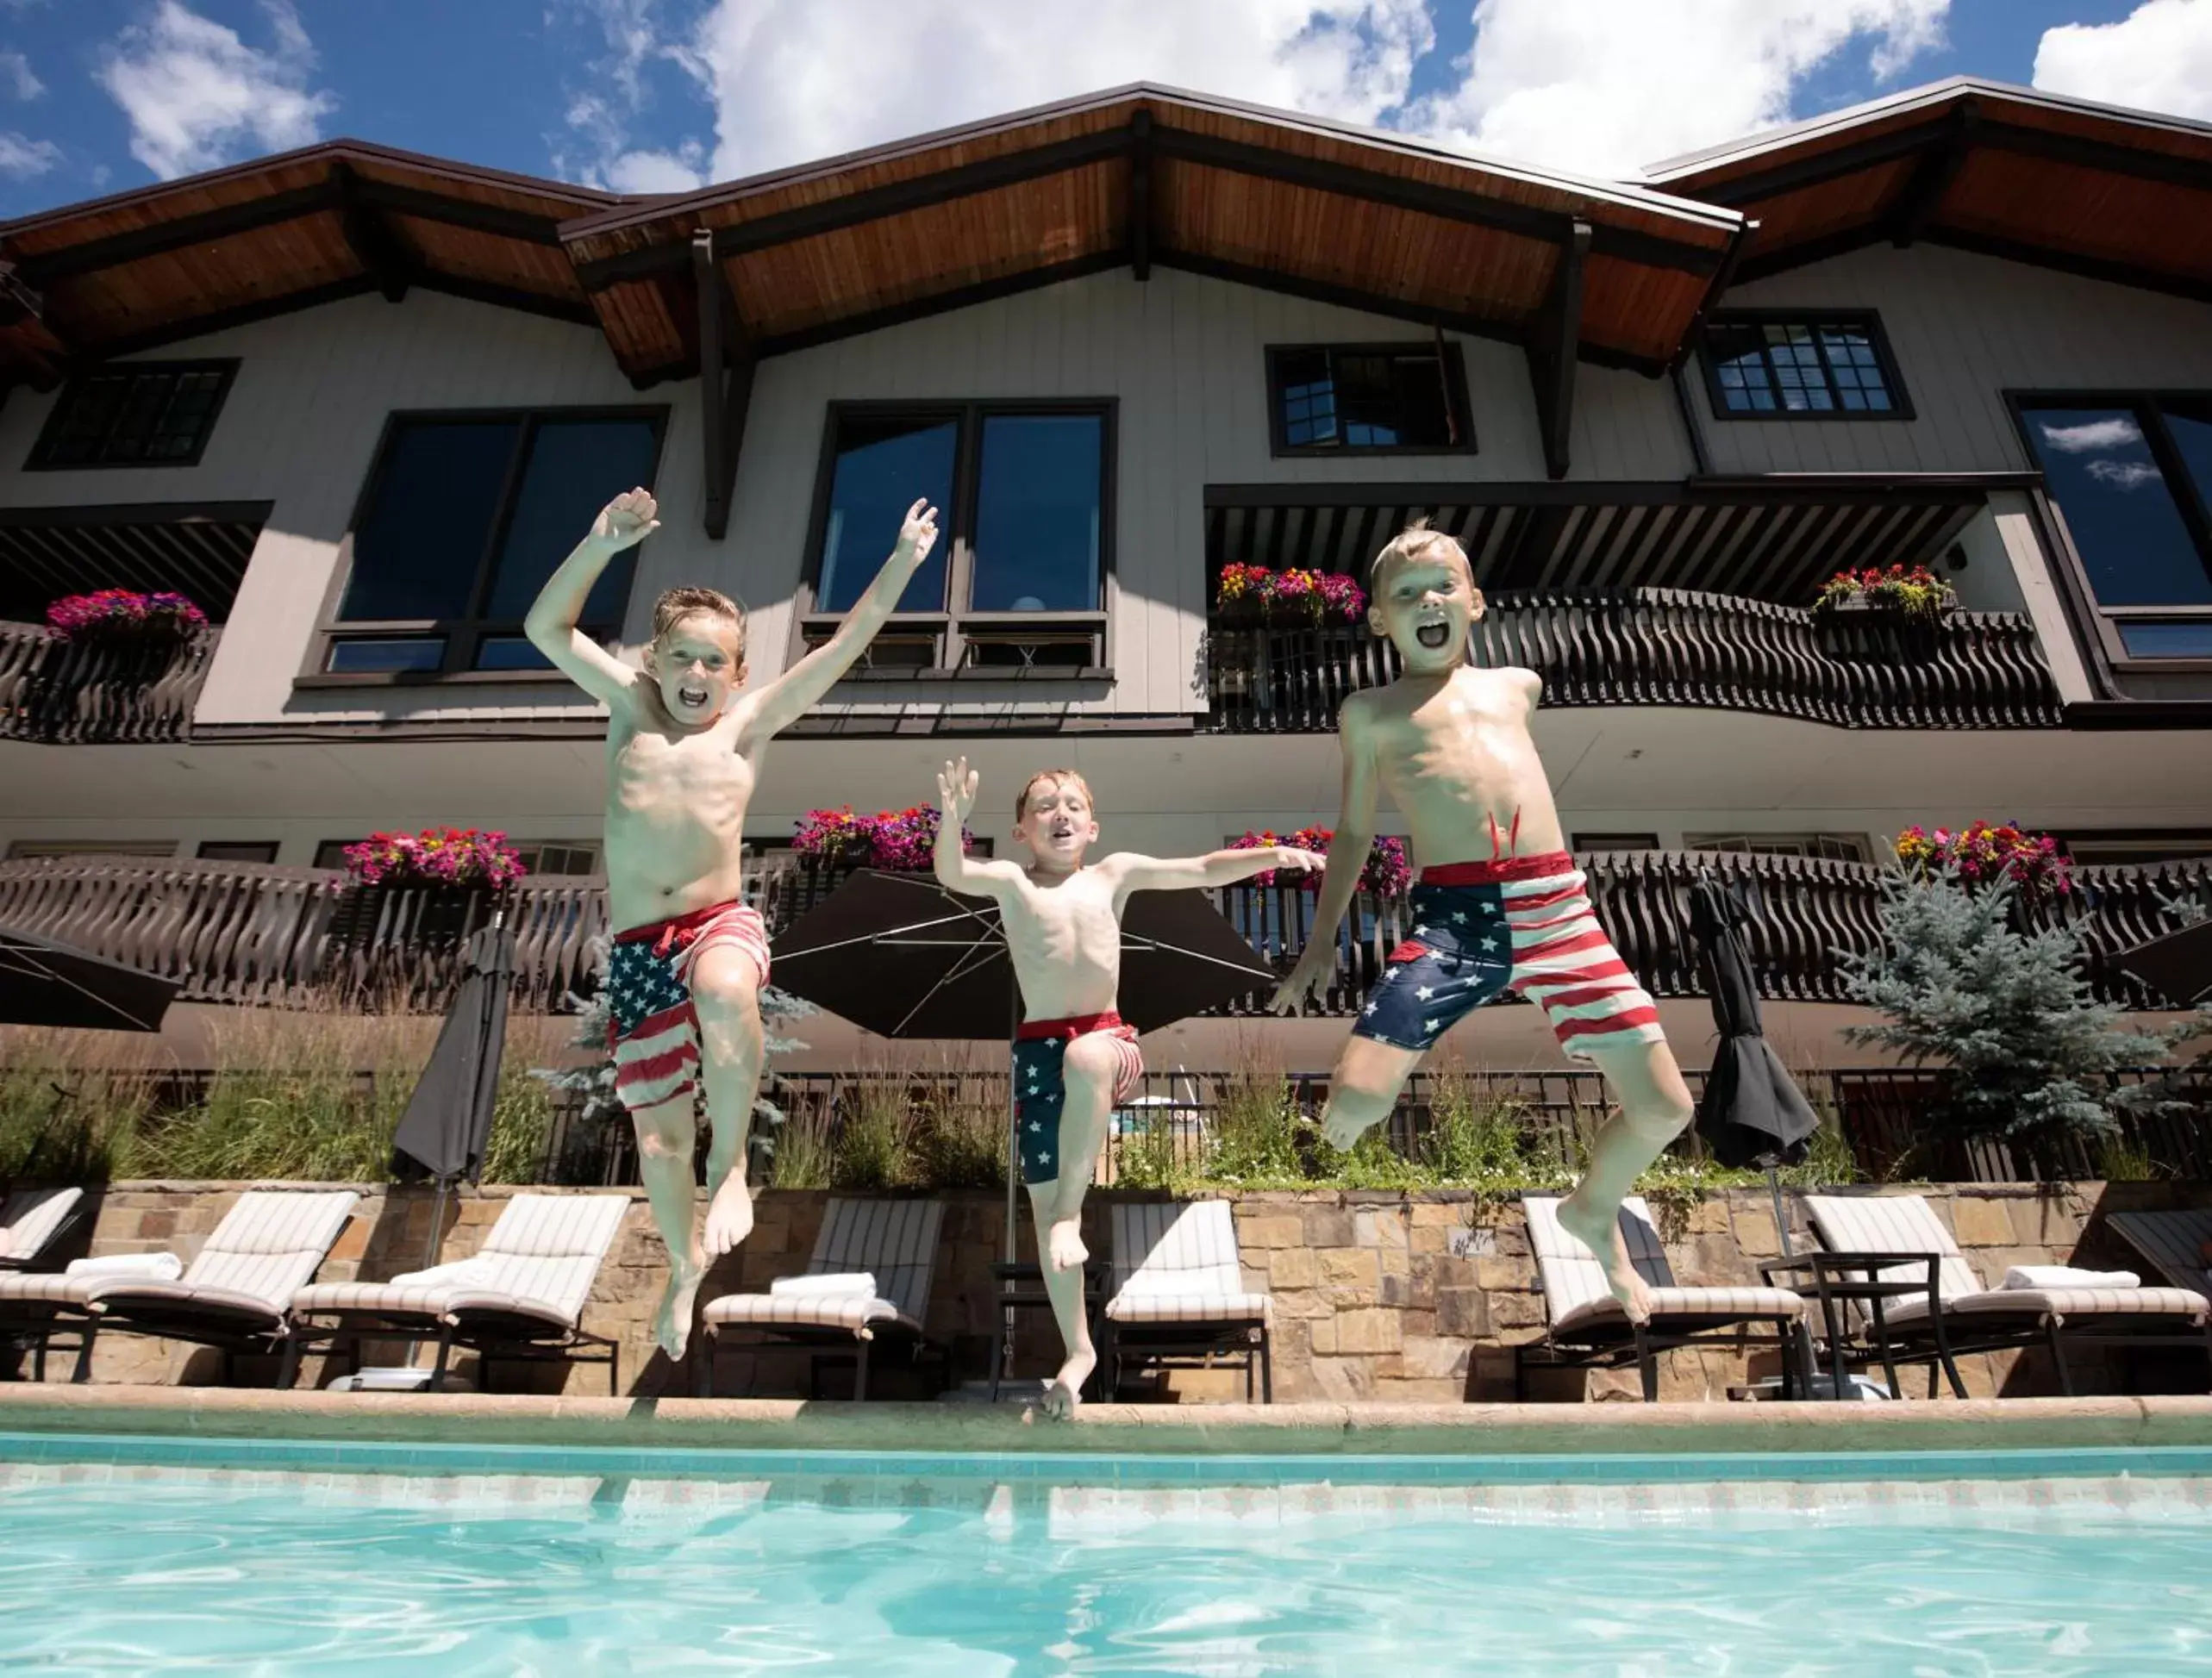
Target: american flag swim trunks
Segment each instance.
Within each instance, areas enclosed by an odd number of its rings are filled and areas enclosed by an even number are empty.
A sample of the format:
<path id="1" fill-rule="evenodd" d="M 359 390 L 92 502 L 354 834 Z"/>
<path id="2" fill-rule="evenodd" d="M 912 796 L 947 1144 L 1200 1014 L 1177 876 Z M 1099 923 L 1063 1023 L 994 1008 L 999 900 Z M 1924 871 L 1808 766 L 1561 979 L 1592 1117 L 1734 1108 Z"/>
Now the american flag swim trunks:
<path id="1" fill-rule="evenodd" d="M 1354 1033 L 1409 1050 L 1425 1051 L 1475 1007 L 1510 988 L 1542 1007 L 1563 1049 L 1572 1057 L 1589 1059 L 1593 1044 L 1662 1039 L 1656 1004 L 1637 982 L 1596 920 L 1582 875 L 1565 851 L 1530 857 L 1450 864 L 1424 870 L 1411 895 L 1413 932 L 1396 950 L 1353 1029 Z"/>
<path id="2" fill-rule="evenodd" d="M 1037 1183 L 1055 1181 L 1060 1173 L 1059 1132 L 1065 1097 L 1064 1057 L 1068 1044 L 1077 1038 L 1099 1032 L 1109 1035 L 1115 1053 L 1115 1080 L 1109 1101 L 1118 1106 L 1142 1083 L 1143 1068 L 1135 1031 L 1111 1012 L 1097 1015 L 1024 1023 L 1019 1029 L 1013 1051 L 1017 1137 L 1024 1182 Z"/>
<path id="3" fill-rule="evenodd" d="M 687 1096 L 695 1092 L 699 1057 L 697 1023 L 690 987 L 693 967 L 703 951 L 722 945 L 734 945 L 752 959 L 762 987 L 769 982 L 770 952 L 763 921 L 755 909 L 734 901 L 618 933 L 609 965 L 609 1041 L 615 1057 L 617 1095 L 631 1112 Z"/>

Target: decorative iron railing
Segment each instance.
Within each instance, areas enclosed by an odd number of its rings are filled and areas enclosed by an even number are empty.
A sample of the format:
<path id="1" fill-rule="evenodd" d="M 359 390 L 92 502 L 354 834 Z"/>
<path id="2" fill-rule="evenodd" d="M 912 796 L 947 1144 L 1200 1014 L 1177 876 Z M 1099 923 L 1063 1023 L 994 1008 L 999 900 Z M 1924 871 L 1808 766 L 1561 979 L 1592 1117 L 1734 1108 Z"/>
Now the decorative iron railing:
<path id="1" fill-rule="evenodd" d="M 534 876 L 499 895 L 448 888 L 353 887 L 337 871 L 247 864 L 75 857 L 0 863 L 0 924 L 47 935 L 178 980 L 188 1000 L 299 1005 L 335 998 L 368 1007 L 441 1007 L 455 977 L 461 941 L 500 910 L 518 939 L 517 1007 L 556 1012 L 593 987 L 597 945 L 609 926 L 602 879 Z M 1775 1000 L 1850 1001 L 1841 956 L 1876 950 L 1884 870 L 1833 860 L 1728 854 L 1637 851 L 1582 858 L 1598 917 L 1645 986 L 1663 998 L 1703 995 L 1704 984 L 1688 921 L 1689 891 L 1703 871 L 1740 893 L 1751 912 L 1743 933 L 1760 995 Z M 2134 1007 L 2163 1004 L 2113 964 L 2115 954 L 2180 924 L 2173 908 L 2186 901 L 2212 909 L 2212 861 L 2078 869 L 2074 893 L 2021 914 L 2024 925 L 2076 925 L 2084 939 L 2086 972 L 2097 995 Z M 1409 926 L 1404 901 L 1361 895 L 1337 934 L 1334 973 L 1319 1005 L 1325 1014 L 1354 1013 Z M 1259 952 L 1285 971 L 1309 938 L 1315 895 L 1297 887 L 1243 884 L 1218 894 L 1221 909 Z M 843 876 L 773 856 L 750 871 L 747 892 L 777 934 L 829 893 Z M 1261 987 L 1222 1011 L 1256 1016 L 1270 1001 Z"/>
<path id="2" fill-rule="evenodd" d="M 193 710 L 222 632 L 205 627 L 173 639 L 66 639 L 40 626 L 0 621 L 0 738 L 60 744 L 118 743 L 177 740 L 189 736 Z"/>
<path id="3" fill-rule="evenodd" d="M 1872 612 L 1820 614 L 1750 599 L 1666 589 L 1611 591 L 1503 591 L 1492 595 L 1473 639 L 1478 663 L 1531 668 L 1544 677 L 1547 706 L 1690 706 L 1754 712 L 1851 727 L 1998 728 L 2059 727 L 2061 706 L 2028 617 L 2019 614 L 1957 613 L 1935 623 L 1915 624 Z M 1262 627 L 1215 621 L 1207 632 L 1209 726 L 1223 733 L 1332 731 L 1346 695 L 1392 681 L 1399 668 L 1394 650 L 1360 627 Z"/>

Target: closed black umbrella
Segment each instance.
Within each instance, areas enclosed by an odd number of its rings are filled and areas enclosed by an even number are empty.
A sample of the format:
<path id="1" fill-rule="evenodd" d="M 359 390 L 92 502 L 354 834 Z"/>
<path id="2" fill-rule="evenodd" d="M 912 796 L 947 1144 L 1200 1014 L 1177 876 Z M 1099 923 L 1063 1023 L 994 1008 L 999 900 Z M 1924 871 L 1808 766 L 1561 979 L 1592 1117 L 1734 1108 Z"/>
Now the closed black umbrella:
<path id="1" fill-rule="evenodd" d="M 2164 995 L 2178 1008 L 2188 1008 L 2212 997 L 2212 918 L 2138 945 L 2111 958 L 2115 965 Z"/>
<path id="2" fill-rule="evenodd" d="M 1719 1040 L 1696 1114 L 1696 1127 L 1721 1163 L 1730 1167 L 1760 1166 L 1770 1171 L 1803 1158 L 1820 1122 L 1762 1032 L 1757 993 L 1740 930 L 1749 912 L 1736 895 L 1707 875 L 1690 888 L 1690 929 L 1705 965 Z M 1787 1251 L 1787 1228 L 1781 1218 L 1778 1185 L 1775 1185 L 1778 1221 Z"/>
<path id="3" fill-rule="evenodd" d="M 460 1180 L 478 1181 L 493 1120 L 516 957 L 515 939 L 496 920 L 469 938 L 462 951 L 463 976 L 429 1058 L 394 1136 L 395 1148 L 418 1163 L 439 1184 L 439 1197 L 431 1234 L 431 1263 L 441 1232 L 443 1203 L 453 1186 Z"/>
<path id="4" fill-rule="evenodd" d="M 153 1032 L 159 1030 L 166 1009 L 178 989 L 178 982 L 149 973 L 34 934 L 0 926 L 0 1024 Z"/>

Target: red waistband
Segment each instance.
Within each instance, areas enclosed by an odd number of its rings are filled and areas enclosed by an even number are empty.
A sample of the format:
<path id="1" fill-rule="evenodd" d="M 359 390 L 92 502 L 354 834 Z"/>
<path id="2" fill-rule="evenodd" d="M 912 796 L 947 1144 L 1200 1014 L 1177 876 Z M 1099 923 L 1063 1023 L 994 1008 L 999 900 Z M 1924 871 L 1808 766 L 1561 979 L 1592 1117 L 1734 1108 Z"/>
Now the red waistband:
<path id="1" fill-rule="evenodd" d="M 1473 886 L 1525 881 L 1572 870 L 1575 867 L 1572 857 L 1564 851 L 1487 861 L 1470 861 L 1426 867 L 1420 873 L 1419 884 L 1440 886 Z"/>
<path id="2" fill-rule="evenodd" d="M 740 901 L 734 900 L 654 922 L 620 931 L 614 937 L 617 944 L 646 942 L 682 947 L 710 921 L 734 909 L 745 908 Z"/>
<path id="3" fill-rule="evenodd" d="M 1036 1040 L 1055 1039 L 1071 1039 L 1096 1032 L 1121 1029 L 1124 1023 L 1118 1013 L 1109 1011 L 1103 1014 L 1052 1020 L 1024 1021 L 1018 1029 L 1017 1036 L 1020 1040 Z"/>

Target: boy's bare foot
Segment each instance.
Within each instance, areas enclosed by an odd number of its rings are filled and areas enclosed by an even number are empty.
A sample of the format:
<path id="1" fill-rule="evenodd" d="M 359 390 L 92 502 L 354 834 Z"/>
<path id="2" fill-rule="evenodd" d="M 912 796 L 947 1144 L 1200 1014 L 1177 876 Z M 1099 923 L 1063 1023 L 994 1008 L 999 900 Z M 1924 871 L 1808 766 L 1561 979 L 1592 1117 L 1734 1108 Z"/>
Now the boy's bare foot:
<path id="1" fill-rule="evenodd" d="M 1090 1254 L 1080 1236 L 1079 1216 L 1055 1220 L 1050 1226 L 1047 1239 L 1047 1262 L 1053 1269 L 1061 1271 L 1078 1269 L 1087 1262 Z"/>
<path id="2" fill-rule="evenodd" d="M 1350 1151 L 1357 1144 L 1367 1127 L 1348 1116 L 1331 1112 L 1325 1115 L 1322 1135 L 1330 1146 L 1340 1151 Z"/>
<path id="3" fill-rule="evenodd" d="M 704 1256 L 709 1263 L 734 1251 L 751 1233 L 754 1220 L 754 1208 L 747 1182 L 734 1170 L 725 1176 L 708 1210 L 702 1241 Z"/>
<path id="4" fill-rule="evenodd" d="M 1041 1403 L 1044 1414 L 1051 1419 L 1065 1421 L 1072 1419 L 1079 1407 L 1081 1389 L 1097 1365 L 1096 1351 L 1087 1349 L 1072 1354 L 1043 1393 Z"/>
<path id="5" fill-rule="evenodd" d="M 696 1258 L 682 1263 L 672 1263 L 670 1278 L 660 1301 L 655 1320 L 655 1339 L 672 1361 L 680 1362 L 685 1355 L 691 1328 L 696 1296 L 704 1274 L 704 1262 Z"/>
<path id="6" fill-rule="evenodd" d="M 1632 1323 L 1648 1321 L 1650 1312 L 1648 1287 L 1630 1261 L 1619 1226 L 1619 1207 L 1591 1207 L 1578 1198 L 1583 1191 L 1578 1188 L 1558 1203 L 1558 1218 L 1562 1227 L 1584 1243 L 1603 1266 L 1609 1291 L 1622 1305 Z"/>

